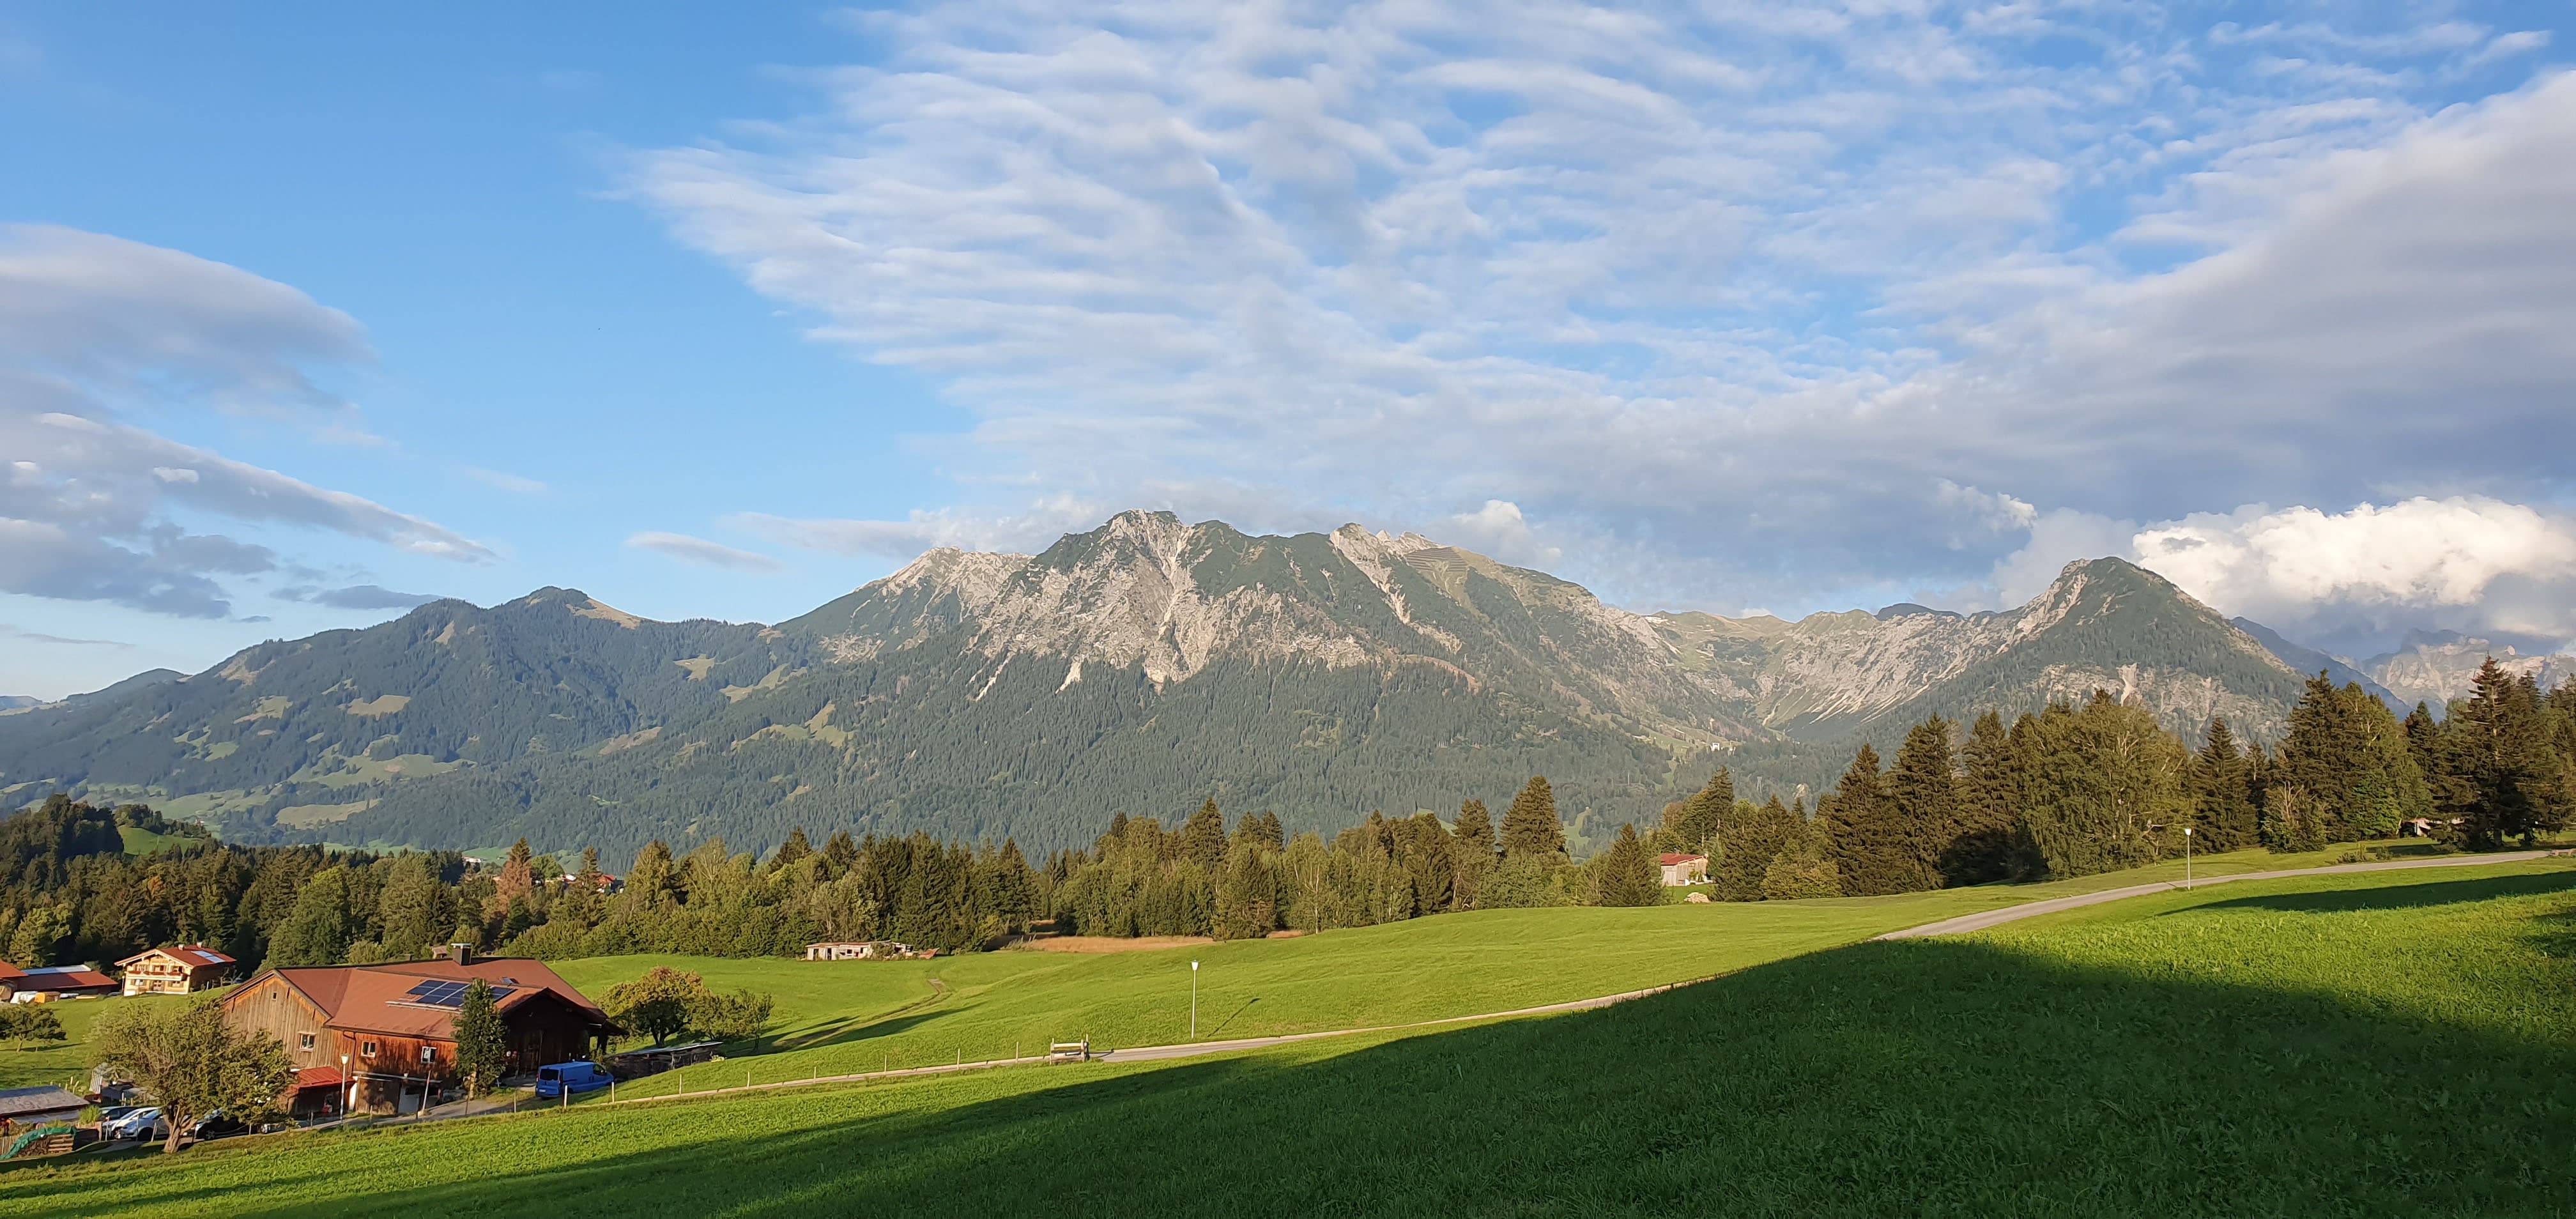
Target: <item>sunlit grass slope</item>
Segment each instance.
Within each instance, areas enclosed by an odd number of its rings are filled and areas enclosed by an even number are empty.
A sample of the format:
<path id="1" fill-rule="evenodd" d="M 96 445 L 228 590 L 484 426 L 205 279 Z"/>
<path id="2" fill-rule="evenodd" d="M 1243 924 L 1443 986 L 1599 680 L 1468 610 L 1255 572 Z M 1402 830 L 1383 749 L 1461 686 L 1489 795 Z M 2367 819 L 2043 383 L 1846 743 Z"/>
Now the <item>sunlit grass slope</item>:
<path id="1" fill-rule="evenodd" d="M 1877 942 L 1797 957 L 1605 1011 L 1412 1035 L 1356 1038 L 1170 1065 L 1029 1068 L 934 1079 L 212 1145 L 166 1162 L 0 1173 L 0 1214 L 1060 1215 L 1571 1214 L 2273 1215 L 2566 1214 L 2576 1205 L 2576 1096 L 2576 871 L 2556 862 L 2248 883 L 2139 899 L 1956 940 Z"/>

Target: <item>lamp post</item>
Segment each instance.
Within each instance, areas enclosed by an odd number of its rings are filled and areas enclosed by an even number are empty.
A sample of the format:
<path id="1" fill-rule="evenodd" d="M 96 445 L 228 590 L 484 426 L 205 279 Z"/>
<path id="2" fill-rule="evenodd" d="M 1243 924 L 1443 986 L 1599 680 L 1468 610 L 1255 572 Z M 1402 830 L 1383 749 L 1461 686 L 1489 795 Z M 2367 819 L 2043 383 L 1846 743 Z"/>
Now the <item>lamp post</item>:
<path id="1" fill-rule="evenodd" d="M 1195 1020 L 1198 1001 L 1198 987 L 1197 982 L 1200 962 L 1194 958 L 1191 962 L 1192 978 L 1192 993 L 1190 1015 L 1190 1040 L 1195 1041 Z"/>
<path id="2" fill-rule="evenodd" d="M 2191 850 L 2194 827 L 2187 826 L 2182 829 L 2186 840 L 2186 882 L 2185 887 L 2187 891 L 2191 889 Z"/>
<path id="3" fill-rule="evenodd" d="M 345 1120 L 354 1106 L 354 1099 L 356 1084 L 354 1073 L 351 1069 L 351 1056 L 345 1053 L 339 1057 L 343 1070 L 346 1093 L 341 1116 Z"/>

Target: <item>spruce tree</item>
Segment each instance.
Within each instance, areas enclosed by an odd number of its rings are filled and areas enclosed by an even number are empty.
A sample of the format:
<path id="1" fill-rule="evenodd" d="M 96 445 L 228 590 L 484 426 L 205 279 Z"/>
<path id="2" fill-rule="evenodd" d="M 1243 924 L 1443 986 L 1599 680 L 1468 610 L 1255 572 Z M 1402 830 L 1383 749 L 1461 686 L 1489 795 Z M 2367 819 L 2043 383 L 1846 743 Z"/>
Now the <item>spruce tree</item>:
<path id="1" fill-rule="evenodd" d="M 1653 859 L 1631 824 L 1623 824 L 1611 845 L 1601 858 L 1591 864 L 1595 905 L 1614 907 L 1634 907 L 1660 904 L 1662 900 L 1660 876 Z"/>
<path id="2" fill-rule="evenodd" d="M 1910 836 L 1889 795 L 1876 750 L 1863 743 L 1833 792 L 1820 802 L 1817 819 L 1831 844 L 1827 858 L 1835 864 L 1842 893 L 1855 896 L 1899 893 L 1930 887 L 1917 871 Z"/>
<path id="3" fill-rule="evenodd" d="M 1756 901 L 1764 898 L 1764 877 L 1772 862 L 1801 831 L 1800 820 L 1774 793 L 1760 808 L 1742 809 L 1727 821 L 1720 835 L 1720 849 L 1711 872 L 1714 895 L 1721 901 Z"/>
<path id="4" fill-rule="evenodd" d="M 506 1068 L 508 1032 L 497 1007 L 492 986 L 479 977 L 470 982 L 462 996 L 452 1029 L 456 1047 L 455 1070 L 465 1080 L 468 1098 L 479 1096 L 501 1078 Z"/>
<path id="5" fill-rule="evenodd" d="M 1967 830 L 1958 777 L 1954 774 L 1950 741 L 1951 723 L 1936 715 L 1910 730 L 1885 781 L 1887 795 L 1902 829 L 1909 867 L 1906 879 L 1909 889 L 1934 889 L 1942 885 L 1941 861 L 1950 856 Z"/>
<path id="6" fill-rule="evenodd" d="M 1679 839 L 1676 849 L 1683 852 L 1713 857 L 1718 849 L 1725 821 L 1734 811 L 1736 796 L 1730 768 L 1722 767 L 1699 790 L 1681 804 L 1680 814 L 1672 828 Z"/>
<path id="7" fill-rule="evenodd" d="M 1212 796 L 1182 825 L 1180 847 L 1182 855 L 1198 865 L 1205 876 L 1213 879 L 1223 867 L 1227 842 L 1221 811 Z"/>
<path id="8" fill-rule="evenodd" d="M 2015 748 L 1997 712 L 1988 709 L 1973 722 L 1961 753 L 1963 772 L 1958 785 L 1960 832 L 1940 861 L 1940 869 L 1947 886 L 1972 885 L 2011 879 L 2017 874 L 2016 828 L 2021 814 Z"/>
<path id="9" fill-rule="evenodd" d="M 787 872 L 813 853 L 809 840 L 803 827 L 799 826 L 792 829 L 768 862 L 767 871 L 773 875 Z"/>
<path id="10" fill-rule="evenodd" d="M 859 849 L 846 830 L 837 830 L 827 841 L 822 853 L 826 863 L 829 877 L 835 879 L 848 874 L 859 857 Z"/>
<path id="11" fill-rule="evenodd" d="M 2233 733 L 2223 718 L 2213 718 L 2208 727 L 2203 747 L 2195 757 L 2191 777 L 2195 809 L 2193 823 L 2199 838 L 2195 849 L 2214 853 L 2235 850 L 2256 844 L 2259 816 L 2253 795 L 2251 762 L 2239 751 Z"/>
<path id="12" fill-rule="evenodd" d="M 1464 801 L 1455 820 L 1451 855 L 1454 868 L 1452 887 L 1453 903 L 1461 910 L 1478 908 L 1479 896 L 1485 878 L 1497 865 L 1497 850 L 1489 811 L 1482 802 L 1471 798 Z"/>
<path id="13" fill-rule="evenodd" d="M 1551 788 L 1543 776 L 1531 778 L 1515 797 L 1504 816 L 1500 831 L 1501 845 L 1506 856 L 1526 856 L 1537 859 L 1564 856 L 1565 840 Z"/>
<path id="14" fill-rule="evenodd" d="M 2555 749 L 2555 737 L 2533 680 L 2515 678 L 2489 656 L 2473 679 L 2471 696 L 2456 704 L 2448 724 L 2444 790 L 2454 803 L 2446 812 L 2461 821 L 2463 836 L 2474 849 L 2494 849 L 2515 835 L 2530 841 L 2537 830 L 2564 822 L 2565 760 Z"/>

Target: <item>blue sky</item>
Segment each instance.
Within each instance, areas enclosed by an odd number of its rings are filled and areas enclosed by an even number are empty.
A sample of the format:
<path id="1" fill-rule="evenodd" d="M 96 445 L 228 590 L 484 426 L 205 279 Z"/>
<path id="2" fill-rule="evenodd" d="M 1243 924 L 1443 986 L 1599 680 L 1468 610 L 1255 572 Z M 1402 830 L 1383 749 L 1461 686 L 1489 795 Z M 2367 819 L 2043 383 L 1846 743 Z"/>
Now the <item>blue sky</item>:
<path id="1" fill-rule="evenodd" d="M 2567 385 L 2574 383 L 2576 87 L 2565 74 L 2570 4 L 1585 6 L 976 4 L 876 10 L 454 5 L 426 14 L 329 5 L 131 15 L 83 4 L 18 6 L 0 22 L 0 457 L 0 692 L 57 696 L 157 664 L 194 671 L 253 641 L 383 620 L 416 595 L 491 601 L 561 583 L 650 617 L 786 618 L 939 544 L 1027 549 L 1136 505 L 1259 528 L 1406 527 L 1580 579 L 1619 604 L 1794 612 L 1913 599 L 1970 608 L 2018 600 L 2068 558 L 2129 553 L 2215 604 L 2354 651 L 2409 625 L 2575 636 Z"/>

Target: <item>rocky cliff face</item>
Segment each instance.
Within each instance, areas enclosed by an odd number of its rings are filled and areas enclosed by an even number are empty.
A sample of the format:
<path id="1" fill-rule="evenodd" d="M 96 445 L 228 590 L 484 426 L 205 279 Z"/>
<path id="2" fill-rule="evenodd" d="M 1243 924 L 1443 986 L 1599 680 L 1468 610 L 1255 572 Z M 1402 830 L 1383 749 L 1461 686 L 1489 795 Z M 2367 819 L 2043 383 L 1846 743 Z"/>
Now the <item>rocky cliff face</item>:
<path id="1" fill-rule="evenodd" d="M 2576 654 L 2521 655 L 2514 646 L 2451 632 L 2417 632 L 2409 632 L 2398 650 L 2369 659 L 2361 666 L 2379 683 L 2407 703 L 2422 701 L 2439 710 L 2451 701 L 2472 694 L 2472 679 L 2490 655 L 2513 675 L 2533 674 L 2545 689 L 2576 676 Z"/>
<path id="2" fill-rule="evenodd" d="M 1230 808 L 1275 808 L 1294 825 L 1332 830 L 1366 815 L 1503 799 L 1531 773 L 1549 774 L 1569 812 L 1644 819 L 1730 760 L 1752 789 L 1829 781 L 1860 738 L 1888 746 L 1922 716 L 2027 711 L 2108 688 L 2188 734 L 2223 714 L 2250 736 L 2273 732 L 2299 692 L 2299 676 L 2252 639 L 2152 574 L 2112 559 L 2075 564 L 2028 606 L 1964 616 L 1907 605 L 1798 620 L 1624 612 L 1572 583 L 1423 538 L 1358 528 L 1279 538 L 1133 511 L 1031 556 L 934 550 L 898 572 L 779 625 L 646 622 L 571 590 L 547 589 L 490 610 L 444 601 L 371 629 L 261 645 L 197 676 L 0 715 L 0 795 L 21 803 L 55 789 L 148 800 L 241 837 L 464 847 L 512 840 L 628 851 L 646 838 L 773 843 L 790 828 L 1020 839 L 1031 850 L 1088 841 L 1114 813 L 1178 815 L 1214 792 Z"/>

